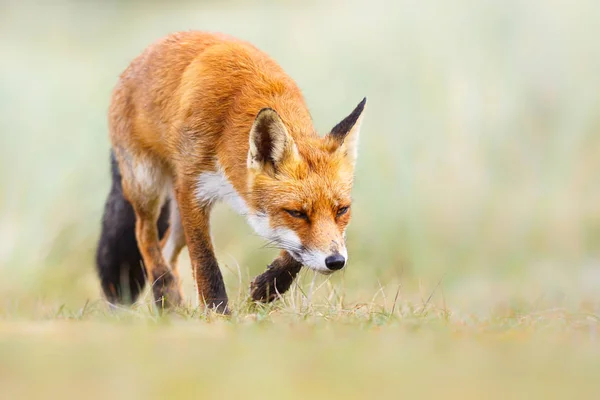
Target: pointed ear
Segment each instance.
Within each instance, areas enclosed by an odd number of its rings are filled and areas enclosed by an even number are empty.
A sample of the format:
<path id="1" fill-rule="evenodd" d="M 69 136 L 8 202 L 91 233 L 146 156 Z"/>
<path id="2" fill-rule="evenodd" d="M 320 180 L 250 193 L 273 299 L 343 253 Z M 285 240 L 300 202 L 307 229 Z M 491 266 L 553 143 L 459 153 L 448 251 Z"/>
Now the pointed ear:
<path id="1" fill-rule="evenodd" d="M 363 113 L 366 103 L 366 98 L 364 98 L 351 113 L 332 129 L 328 136 L 332 140 L 339 146 L 339 149 L 343 150 L 352 164 L 356 162 L 358 146 L 358 139 Z"/>
<path id="2" fill-rule="evenodd" d="M 291 136 L 276 111 L 270 108 L 263 108 L 258 114 L 251 129 L 249 139 L 249 149 L 247 161 L 248 168 L 273 174 L 277 171 L 281 163 L 288 157 L 292 157 L 297 155 L 297 148 Z"/>

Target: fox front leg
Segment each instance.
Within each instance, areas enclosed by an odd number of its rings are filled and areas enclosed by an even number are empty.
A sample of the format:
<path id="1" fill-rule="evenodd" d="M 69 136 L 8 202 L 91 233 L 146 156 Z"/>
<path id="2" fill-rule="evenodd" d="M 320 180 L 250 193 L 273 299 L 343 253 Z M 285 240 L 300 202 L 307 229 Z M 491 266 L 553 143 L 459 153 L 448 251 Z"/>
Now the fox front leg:
<path id="1" fill-rule="evenodd" d="M 277 298 L 279 294 L 285 293 L 289 288 L 302 267 L 303 266 L 285 251 L 281 251 L 283 252 L 268 266 L 266 271 L 252 280 L 250 288 L 251 292 L 251 296 L 254 301 L 267 302 L 271 302 Z"/>

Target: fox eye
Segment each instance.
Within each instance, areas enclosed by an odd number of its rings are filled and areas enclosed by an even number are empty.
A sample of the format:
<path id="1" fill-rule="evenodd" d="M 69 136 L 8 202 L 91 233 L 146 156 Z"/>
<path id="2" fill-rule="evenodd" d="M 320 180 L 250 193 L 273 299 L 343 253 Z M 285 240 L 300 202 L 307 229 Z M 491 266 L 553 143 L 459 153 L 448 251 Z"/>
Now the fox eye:
<path id="1" fill-rule="evenodd" d="M 301 211 L 293 210 L 286 210 L 288 209 L 284 210 L 291 216 L 295 218 L 298 218 L 308 220 L 308 216 L 305 212 Z"/>
<path id="2" fill-rule="evenodd" d="M 344 206 L 346 207 L 340 207 L 337 212 L 336 216 L 339 217 L 345 214 L 346 214 L 349 209 L 349 206 Z"/>

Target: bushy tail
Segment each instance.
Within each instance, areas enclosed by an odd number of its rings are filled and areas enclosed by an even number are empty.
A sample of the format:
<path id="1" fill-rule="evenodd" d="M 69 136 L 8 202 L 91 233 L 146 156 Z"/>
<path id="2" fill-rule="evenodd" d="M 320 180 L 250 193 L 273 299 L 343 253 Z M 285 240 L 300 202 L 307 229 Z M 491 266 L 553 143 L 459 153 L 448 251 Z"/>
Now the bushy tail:
<path id="1" fill-rule="evenodd" d="M 108 301 L 114 304 L 132 304 L 144 288 L 146 280 L 146 274 L 135 236 L 135 214 L 131 205 L 125 198 L 123 194 L 120 171 L 113 152 L 111 150 L 112 187 L 105 205 L 101 234 L 96 255 L 96 262 L 102 288 Z M 168 225 L 168 202 L 163 207 L 158 222 L 158 228 L 161 239 L 167 229 Z"/>

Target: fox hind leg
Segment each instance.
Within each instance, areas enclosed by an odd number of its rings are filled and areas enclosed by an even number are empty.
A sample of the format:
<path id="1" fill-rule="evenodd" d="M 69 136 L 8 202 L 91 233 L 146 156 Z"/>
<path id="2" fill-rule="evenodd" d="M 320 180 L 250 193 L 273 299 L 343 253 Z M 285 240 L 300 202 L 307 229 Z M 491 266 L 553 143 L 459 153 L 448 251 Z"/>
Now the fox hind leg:
<path id="1" fill-rule="evenodd" d="M 161 208 L 165 201 L 170 178 L 165 168 L 160 161 L 146 154 L 138 154 L 134 156 L 121 147 L 116 153 L 122 175 L 123 193 L 131 204 L 135 214 L 135 234 L 138 246 L 151 284 L 154 297 L 159 304 L 167 307 L 180 305 L 183 299 L 180 280 L 170 269 L 162 254 L 157 223 L 159 219 Z"/>
<path id="2" fill-rule="evenodd" d="M 144 289 L 146 278 L 142 257 L 139 251 L 135 235 L 135 215 L 132 205 L 124 198 L 121 180 L 122 178 L 113 151 L 111 157 L 112 186 L 105 205 L 100 237 L 96 253 L 96 264 L 102 288 L 106 298 L 112 304 L 130 304 L 136 301 L 139 295 Z M 162 208 L 157 225 L 159 236 L 163 237 L 168 226 L 169 208 L 168 201 Z"/>

